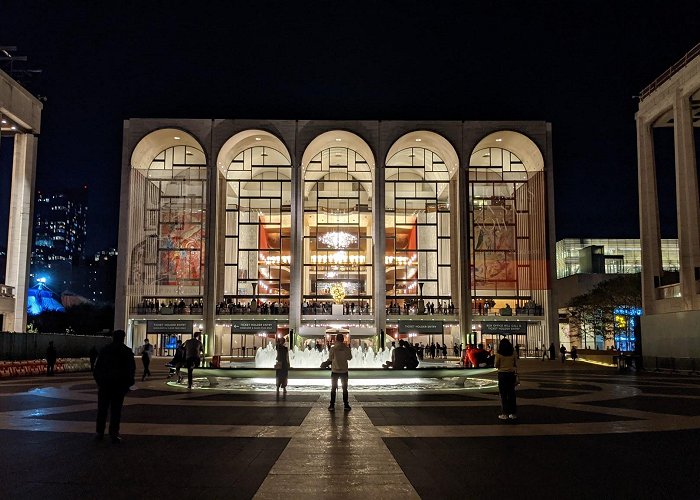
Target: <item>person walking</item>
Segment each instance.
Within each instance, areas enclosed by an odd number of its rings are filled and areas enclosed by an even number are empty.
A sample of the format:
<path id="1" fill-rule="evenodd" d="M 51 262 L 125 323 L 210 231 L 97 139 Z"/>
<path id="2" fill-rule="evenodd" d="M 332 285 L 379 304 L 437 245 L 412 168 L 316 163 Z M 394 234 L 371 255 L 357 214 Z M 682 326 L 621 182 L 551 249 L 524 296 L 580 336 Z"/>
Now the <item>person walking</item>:
<path id="1" fill-rule="evenodd" d="M 560 348 L 561 362 L 564 363 L 565 363 L 565 359 L 567 351 L 566 347 L 562 344 Z"/>
<path id="2" fill-rule="evenodd" d="M 542 344 L 542 357 L 541 361 L 544 361 L 547 356 L 548 353 L 545 344 Z"/>
<path id="3" fill-rule="evenodd" d="M 145 338 L 144 343 L 142 347 L 142 353 L 141 357 L 143 366 L 143 370 L 142 381 L 145 381 L 146 376 L 152 376 L 149 368 L 152 356 L 154 351 L 153 346 L 149 341 L 148 338 Z"/>
<path id="4" fill-rule="evenodd" d="M 136 367 L 133 352 L 124 344 L 125 332 L 121 330 L 115 330 L 112 335 L 113 341 L 101 350 L 96 361 L 93 375 L 98 387 L 98 404 L 96 424 L 96 440 L 102 440 L 104 436 L 108 411 L 110 411 L 110 418 L 109 433 L 112 443 L 117 444 L 121 442 L 121 438 L 119 432 L 123 400 L 130 387 L 134 385 L 134 380 Z"/>
<path id="5" fill-rule="evenodd" d="M 193 377 L 193 369 L 199 366 L 201 360 L 201 356 L 204 352 L 202 343 L 200 339 L 201 335 L 201 331 L 194 334 L 193 338 L 187 340 L 183 345 L 185 352 L 186 365 L 188 373 L 188 389 L 192 389 Z"/>
<path id="6" fill-rule="evenodd" d="M 335 411 L 336 394 L 338 385 L 339 378 L 342 384 L 344 411 L 352 410 L 349 404 L 348 385 L 348 361 L 352 359 L 352 354 L 350 349 L 345 345 L 343 334 L 339 333 L 336 336 L 336 342 L 330 350 L 328 361 L 331 365 L 332 375 L 331 399 L 328 409 L 330 411 Z"/>
<path id="7" fill-rule="evenodd" d="M 50 341 L 47 348 L 46 352 L 47 372 L 47 376 L 54 376 L 54 371 L 55 365 L 57 358 L 57 351 L 54 346 L 54 342 Z"/>
<path id="8" fill-rule="evenodd" d="M 277 349 L 277 353 L 275 366 L 276 374 L 276 386 L 278 395 L 281 387 L 284 393 L 286 396 L 287 389 L 286 389 L 288 381 L 288 373 L 290 364 L 289 355 L 289 351 L 285 345 L 285 340 L 283 337 L 278 340 L 276 351 Z"/>
<path id="9" fill-rule="evenodd" d="M 576 346 L 572 346 L 570 354 L 572 360 L 575 362 L 578 356 Z"/>
<path id="10" fill-rule="evenodd" d="M 502 408 L 502 413 L 497 417 L 503 421 L 509 419 L 513 420 L 517 419 L 517 410 L 515 389 L 517 377 L 517 359 L 515 355 L 513 346 L 508 339 L 505 337 L 501 339 L 495 358 L 494 366 L 498 371 L 498 385 Z"/>

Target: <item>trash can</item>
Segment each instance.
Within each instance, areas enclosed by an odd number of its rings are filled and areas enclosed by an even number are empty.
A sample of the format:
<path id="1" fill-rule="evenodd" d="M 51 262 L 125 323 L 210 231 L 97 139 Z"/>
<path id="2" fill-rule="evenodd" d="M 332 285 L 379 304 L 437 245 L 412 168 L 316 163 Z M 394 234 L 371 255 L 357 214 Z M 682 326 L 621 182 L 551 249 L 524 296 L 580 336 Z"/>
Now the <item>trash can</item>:
<path id="1" fill-rule="evenodd" d="M 220 368 L 221 358 L 221 356 L 219 355 L 214 355 L 212 358 L 211 367 L 214 368 Z"/>

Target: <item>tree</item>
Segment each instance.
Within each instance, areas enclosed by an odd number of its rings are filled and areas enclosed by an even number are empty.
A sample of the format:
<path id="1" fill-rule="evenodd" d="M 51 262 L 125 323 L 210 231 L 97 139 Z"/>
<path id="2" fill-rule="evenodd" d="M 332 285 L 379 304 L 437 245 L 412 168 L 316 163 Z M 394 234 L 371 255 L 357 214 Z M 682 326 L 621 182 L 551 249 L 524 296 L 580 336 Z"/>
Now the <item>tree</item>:
<path id="1" fill-rule="evenodd" d="M 579 340 L 578 344 L 584 347 L 588 347 L 588 342 L 590 338 L 594 347 L 599 339 L 603 342 L 614 339 L 615 331 L 615 309 L 620 307 L 641 308 L 641 282 L 640 273 L 619 275 L 598 284 L 591 292 L 571 298 L 568 307 L 570 328 L 569 333 L 570 338 Z"/>

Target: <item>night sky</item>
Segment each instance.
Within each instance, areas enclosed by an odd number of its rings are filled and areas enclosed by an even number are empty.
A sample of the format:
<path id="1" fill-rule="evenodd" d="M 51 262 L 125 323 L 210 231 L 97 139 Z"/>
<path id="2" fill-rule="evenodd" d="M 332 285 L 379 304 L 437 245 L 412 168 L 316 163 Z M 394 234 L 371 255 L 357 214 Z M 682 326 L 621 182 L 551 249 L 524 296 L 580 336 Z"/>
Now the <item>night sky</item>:
<path id="1" fill-rule="evenodd" d="M 30 62 L 16 67 L 41 68 L 44 73 L 25 83 L 34 94 L 46 96 L 39 146 L 37 189 L 52 190 L 89 185 L 88 252 L 117 245 L 122 120 L 132 117 L 338 119 L 543 120 L 553 123 L 557 237 L 638 237 L 636 142 L 634 116 L 638 93 L 700 40 L 700 1 L 677 2 L 581 2 L 467 2 L 331 2 L 116 2 L 0 1 L 0 45 L 16 45 Z M 5 245 L 9 199 L 9 147 L 0 147 L 0 246 Z M 664 236 L 674 236 L 671 222 L 665 219 Z"/>

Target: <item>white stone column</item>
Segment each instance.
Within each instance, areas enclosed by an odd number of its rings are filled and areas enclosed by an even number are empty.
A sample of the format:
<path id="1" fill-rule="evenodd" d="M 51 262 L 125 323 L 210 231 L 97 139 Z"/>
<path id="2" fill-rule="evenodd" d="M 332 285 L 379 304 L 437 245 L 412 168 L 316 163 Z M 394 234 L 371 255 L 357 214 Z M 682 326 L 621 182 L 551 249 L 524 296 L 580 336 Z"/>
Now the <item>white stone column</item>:
<path id="1" fill-rule="evenodd" d="M 292 165 L 291 192 L 291 229 L 290 234 L 291 240 L 290 244 L 291 250 L 290 277 L 290 295 L 289 328 L 294 329 L 295 339 L 298 338 L 301 322 L 301 308 L 303 299 L 304 267 L 303 257 L 304 241 L 304 194 L 303 171 L 301 165 Z"/>
<path id="2" fill-rule="evenodd" d="M 218 354 L 216 351 L 217 343 L 215 329 L 215 318 L 216 314 L 218 271 L 217 265 L 218 229 L 218 197 L 220 177 L 219 171 L 213 159 L 207 166 L 207 198 L 206 202 L 207 212 L 205 250 L 205 270 L 206 276 L 203 306 L 204 331 L 207 335 L 206 344 L 206 355 L 211 356 Z"/>
<path id="3" fill-rule="evenodd" d="M 460 279 L 459 286 L 459 319 L 461 338 L 465 348 L 468 344 L 468 337 L 471 333 L 472 327 L 471 295 L 472 291 L 471 287 L 470 264 L 471 258 L 469 240 L 469 212 L 468 169 L 460 166 L 458 172 L 458 184 L 457 203 L 452 204 L 457 207 L 458 228 L 459 234 L 451 241 L 457 241 L 459 245 L 458 251 L 459 259 L 459 275 Z"/>
<path id="4" fill-rule="evenodd" d="M 38 138 L 31 134 L 16 134 L 14 142 L 13 167 L 12 173 L 7 252 L 6 273 L 6 284 L 15 288 L 15 303 L 13 331 L 20 332 L 26 332 L 27 310 L 27 291 L 30 283 L 28 283 L 32 238 L 36 164 Z"/>
<path id="5" fill-rule="evenodd" d="M 693 123 L 689 96 L 682 95 L 679 88 L 675 94 L 673 111 L 674 119 L 674 134 L 678 230 L 680 265 L 680 282 L 683 305 L 684 310 L 695 310 L 694 303 L 698 303 L 698 296 L 696 288 L 696 269 L 700 262 L 700 207 L 697 178 Z"/>
<path id="6" fill-rule="evenodd" d="M 640 240 L 642 252 L 642 266 L 644 270 L 642 274 L 642 298 L 645 315 L 655 314 L 656 295 L 654 279 L 661 274 L 660 226 L 659 221 L 658 199 L 655 172 L 655 165 L 651 124 L 644 121 L 642 117 L 637 116 L 637 134 L 640 228 Z"/>
<path id="7" fill-rule="evenodd" d="M 372 190 L 373 197 L 372 202 L 373 231 L 372 238 L 374 251 L 373 256 L 373 276 L 374 280 L 372 309 L 375 322 L 375 328 L 379 337 L 379 346 L 384 346 L 384 337 L 380 335 L 380 330 L 386 331 L 386 281 L 385 258 L 386 251 L 385 220 L 385 167 L 383 158 L 378 158 L 375 168 Z"/>

